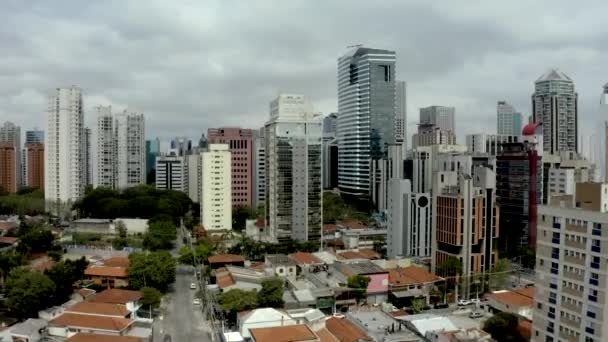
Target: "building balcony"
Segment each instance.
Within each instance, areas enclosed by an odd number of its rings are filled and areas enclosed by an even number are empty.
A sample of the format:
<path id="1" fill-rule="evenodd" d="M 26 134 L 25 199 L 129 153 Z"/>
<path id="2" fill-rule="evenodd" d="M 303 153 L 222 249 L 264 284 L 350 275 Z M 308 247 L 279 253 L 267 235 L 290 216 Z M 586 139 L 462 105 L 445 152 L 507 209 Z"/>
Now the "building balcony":
<path id="1" fill-rule="evenodd" d="M 575 320 L 569 319 L 565 317 L 561 317 L 560 320 L 561 323 L 571 328 L 576 329 L 580 329 L 580 322 L 576 322 Z"/>
<path id="2" fill-rule="evenodd" d="M 586 244 L 582 242 L 580 242 L 573 240 L 565 240 L 565 245 L 568 247 L 579 249 L 584 249 L 586 248 Z"/>
<path id="3" fill-rule="evenodd" d="M 579 258 L 571 256 L 564 256 L 564 261 L 570 263 L 582 266 L 585 266 L 585 261 L 583 258 Z"/>
<path id="4" fill-rule="evenodd" d="M 571 303 L 563 302 L 561 305 L 562 308 L 570 311 L 576 313 L 581 314 L 582 310 L 581 307 Z M 562 320 L 566 319 L 562 317 L 561 320 Z"/>
<path id="5" fill-rule="evenodd" d="M 567 224 L 566 226 L 566 230 L 571 232 L 582 233 L 587 233 L 587 227 L 582 225 L 571 224 Z"/>
<path id="6" fill-rule="evenodd" d="M 561 341 L 576 342 L 578 341 L 576 337 L 568 334 L 562 331 L 562 332 L 559 333 L 559 340 Z"/>
<path id="7" fill-rule="evenodd" d="M 575 280 L 581 282 L 585 281 L 584 280 L 584 278 L 582 275 L 574 273 L 574 272 L 567 271 L 563 271 L 563 276 L 571 280 Z"/>
<path id="8" fill-rule="evenodd" d="M 569 287 L 563 287 L 562 290 L 562 292 L 571 296 L 582 298 L 583 296 L 583 292 Z"/>

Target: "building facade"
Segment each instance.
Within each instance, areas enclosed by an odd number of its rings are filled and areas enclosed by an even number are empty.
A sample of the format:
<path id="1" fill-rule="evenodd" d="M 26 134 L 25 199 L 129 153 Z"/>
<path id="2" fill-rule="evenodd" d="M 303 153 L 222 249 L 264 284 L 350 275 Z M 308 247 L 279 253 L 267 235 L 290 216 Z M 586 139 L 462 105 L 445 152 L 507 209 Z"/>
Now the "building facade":
<path id="1" fill-rule="evenodd" d="M 181 191 L 187 193 L 188 191 L 188 178 L 186 162 L 183 156 L 169 155 L 160 155 L 156 157 L 156 189 L 161 190 L 172 190 Z"/>
<path id="2" fill-rule="evenodd" d="M 430 107 L 420 108 L 420 116 L 419 120 L 421 125 L 431 125 L 439 128 L 443 130 L 449 130 L 455 132 L 455 107 L 435 106 L 428 106 Z"/>
<path id="3" fill-rule="evenodd" d="M 396 113 L 395 124 L 395 143 L 402 143 L 404 152 L 407 147 L 406 145 L 407 131 L 407 85 L 405 81 L 396 81 L 395 86 L 396 94 L 395 98 L 396 104 L 395 109 Z"/>
<path id="4" fill-rule="evenodd" d="M 396 114 L 395 65 L 396 56 L 394 51 L 359 47 L 353 49 L 338 59 L 338 126 L 337 130 L 338 144 L 338 187 L 342 193 L 367 199 L 370 193 L 370 159 L 377 160 L 386 155 L 385 144 L 394 143 Z"/>
<path id="5" fill-rule="evenodd" d="M 47 203 L 47 211 L 59 214 L 64 214 L 70 210 L 72 204 L 82 196 L 84 191 L 83 176 L 83 160 L 86 156 L 83 150 L 83 139 L 84 131 L 83 122 L 84 118 L 83 113 L 82 90 L 76 87 L 69 88 L 57 88 L 55 94 L 49 97 L 46 116 L 47 121 L 45 148 L 45 178 L 45 199 Z"/>
<path id="6" fill-rule="evenodd" d="M 146 175 L 150 174 L 150 173 L 155 167 L 156 157 L 160 152 L 160 139 L 158 138 L 153 139 L 155 140 L 146 140 Z"/>
<path id="7" fill-rule="evenodd" d="M 0 186 L 6 191 L 10 193 L 17 192 L 22 185 L 22 168 L 21 145 L 21 130 L 19 126 L 7 121 L 0 128 L 0 143 L 2 151 L 2 155 L 0 161 Z"/>
<path id="8" fill-rule="evenodd" d="M 93 138 L 94 143 L 93 154 L 93 187 L 106 187 L 114 189 L 116 184 L 115 179 L 115 154 L 114 121 L 112 115 L 111 106 L 98 106 L 93 108 L 96 113 L 96 125 Z"/>
<path id="9" fill-rule="evenodd" d="M 521 141 L 521 135 L 510 135 L 492 134 L 481 133 L 477 134 L 472 134 L 466 135 L 466 139 L 467 151 L 472 154 L 486 154 L 491 156 L 495 156 L 501 153 L 503 149 L 502 146 L 505 143 L 516 143 Z"/>
<path id="10" fill-rule="evenodd" d="M 608 223 L 607 211 L 608 207 L 608 185 L 599 183 L 578 183 L 575 196 L 561 196 L 551 197 L 548 205 L 539 207 L 539 230 L 536 255 L 536 280 L 535 287 L 532 341 L 605 341 L 608 337 L 608 327 L 605 323 L 608 316 L 608 306 L 606 302 L 608 277 L 605 271 L 608 267 L 607 255 L 608 241 L 607 227 Z"/>
<path id="11" fill-rule="evenodd" d="M 184 157 L 187 166 L 188 182 L 188 195 L 193 202 L 197 203 L 201 203 L 202 179 L 203 175 L 202 164 L 202 154 L 194 154 L 188 155 Z"/>
<path id="12" fill-rule="evenodd" d="M 266 219 L 270 238 L 276 240 L 291 238 L 302 241 L 319 241 L 321 233 L 322 217 L 321 153 L 322 137 L 322 115 L 313 112 L 312 102 L 304 95 L 280 94 L 270 105 L 270 120 L 265 124 L 266 180 Z"/>
<path id="13" fill-rule="evenodd" d="M 232 181 L 231 170 L 233 163 L 233 159 L 229 144 L 219 144 L 209 143 L 209 151 L 202 153 L 202 177 L 201 200 L 200 204 L 201 210 L 200 218 L 204 229 L 208 231 L 224 231 L 232 229 L 232 208 L 233 202 L 231 198 L 232 194 Z"/>
<path id="14" fill-rule="evenodd" d="M 498 101 L 497 106 L 497 135 L 519 136 L 521 132 L 523 127 L 523 117 L 522 113 L 516 111 L 514 107 L 505 101 Z"/>
<path id="15" fill-rule="evenodd" d="M 31 188 L 44 189 L 44 177 L 45 173 L 44 168 L 44 143 L 26 143 L 25 147 L 26 163 L 26 181 L 25 185 Z"/>
<path id="16" fill-rule="evenodd" d="M 254 194 L 254 207 L 257 208 L 265 205 L 266 195 L 266 160 L 265 147 L 264 128 L 254 131 L 254 170 L 253 174 Z"/>
<path id="17" fill-rule="evenodd" d="M 555 69 L 551 69 L 541 76 L 535 83 L 535 91 L 532 97 L 533 122 L 542 125 L 543 135 L 543 152 L 551 154 L 559 154 L 560 151 L 578 151 L 578 95 L 575 91 L 574 83 L 567 75 L 560 71 Z"/>
<path id="18" fill-rule="evenodd" d="M 253 181 L 254 160 L 253 145 L 253 130 L 234 127 L 224 127 L 222 128 L 210 128 L 208 131 L 208 140 L 210 144 L 228 144 L 229 146 L 232 159 L 232 207 L 253 207 L 254 186 Z"/>
<path id="19" fill-rule="evenodd" d="M 144 114 L 139 110 L 125 109 L 122 113 L 115 115 L 115 135 L 116 157 L 116 188 L 121 189 L 135 186 L 146 183 L 145 124 Z"/>

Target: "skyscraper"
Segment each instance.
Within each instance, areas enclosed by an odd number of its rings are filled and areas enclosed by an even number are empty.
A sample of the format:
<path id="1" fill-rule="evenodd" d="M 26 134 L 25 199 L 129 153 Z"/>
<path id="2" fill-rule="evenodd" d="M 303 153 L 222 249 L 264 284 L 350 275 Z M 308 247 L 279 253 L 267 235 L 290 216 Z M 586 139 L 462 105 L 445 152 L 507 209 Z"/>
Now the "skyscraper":
<path id="1" fill-rule="evenodd" d="M 266 213 L 269 237 L 274 240 L 282 240 L 290 238 L 302 241 L 316 241 L 320 240 L 322 223 L 321 216 L 322 211 L 321 192 L 321 157 L 322 115 L 314 113 L 312 104 L 308 98 L 302 95 L 280 94 L 270 105 L 270 118 L 265 127 L 266 157 Z"/>
<path id="2" fill-rule="evenodd" d="M 253 184 L 253 130 L 234 127 L 225 127 L 223 128 L 210 128 L 208 131 L 208 140 L 210 144 L 228 144 L 232 160 L 232 206 L 235 207 L 241 206 L 248 207 L 253 207 L 253 197 L 254 193 Z"/>
<path id="3" fill-rule="evenodd" d="M 49 96 L 47 111 L 45 154 L 45 199 L 47 203 L 47 210 L 57 214 L 64 214 L 71 209 L 71 204 L 80 198 L 83 194 L 84 187 L 83 180 L 83 136 L 84 132 L 83 123 L 84 119 L 83 112 L 82 93 L 81 89 L 74 86 L 70 88 L 57 88 L 55 95 Z"/>
<path id="4" fill-rule="evenodd" d="M 516 111 L 514 107 L 505 101 L 498 101 L 497 106 L 497 135 L 506 135 L 517 136 L 521 135 L 521 133 L 523 122 L 523 115 L 519 112 Z"/>
<path id="5" fill-rule="evenodd" d="M 129 109 L 125 109 L 122 113 L 115 115 L 115 128 L 116 168 L 116 188 L 122 189 L 146 183 L 145 124 L 144 115 L 141 111 Z"/>
<path id="6" fill-rule="evenodd" d="M 415 148 L 420 146 L 443 145 L 452 145 L 456 144 L 455 124 L 455 107 L 431 106 L 430 107 L 420 108 L 420 113 L 418 131 L 412 137 L 412 147 Z"/>
<path id="7" fill-rule="evenodd" d="M 253 174 L 254 180 L 254 208 L 265 205 L 266 197 L 266 164 L 265 141 L 265 129 L 262 127 L 261 129 L 254 131 L 254 170 Z"/>
<path id="8" fill-rule="evenodd" d="M 337 122 L 338 114 L 336 113 L 330 113 L 330 114 L 326 116 L 323 120 L 323 134 L 326 135 L 331 135 L 335 136 L 337 131 Z"/>
<path id="9" fill-rule="evenodd" d="M 208 151 L 202 153 L 202 184 L 200 204 L 200 215 L 201 223 L 206 231 L 232 230 L 232 210 L 233 202 L 231 198 L 233 191 L 234 180 L 231 175 L 231 165 L 234 165 L 229 145 L 227 144 L 218 144 L 210 143 Z"/>
<path id="10" fill-rule="evenodd" d="M 160 155 L 156 157 L 156 179 L 155 181 L 156 189 L 161 190 L 174 190 L 188 193 L 188 178 L 186 161 L 184 156 L 178 156 L 173 154 L 171 155 Z"/>
<path id="11" fill-rule="evenodd" d="M 92 142 L 92 132 L 90 128 L 86 127 L 82 131 L 82 140 L 81 138 L 82 146 L 82 156 L 81 161 L 82 167 L 81 171 L 82 183 L 83 188 L 87 186 L 92 184 L 93 180 L 93 176 L 92 175 L 93 171 Z"/>
<path id="12" fill-rule="evenodd" d="M 0 161 L 0 186 L 6 191 L 13 193 L 19 190 L 21 183 L 22 172 L 21 163 L 21 130 L 19 126 L 7 121 L 0 128 L 0 146 L 1 150 Z"/>
<path id="13" fill-rule="evenodd" d="M 42 130 L 35 129 L 33 130 L 29 130 L 25 132 L 25 144 L 44 144 L 44 131 Z"/>
<path id="14" fill-rule="evenodd" d="M 157 138 L 153 140 L 146 140 L 146 174 L 148 175 L 154 168 L 155 170 L 155 163 L 156 157 L 160 152 L 160 140 L 161 139 Z"/>
<path id="15" fill-rule="evenodd" d="M 358 47 L 353 49 L 338 59 L 338 166 L 338 185 L 341 192 L 347 195 L 352 195 L 357 197 L 368 198 L 370 194 L 370 159 L 375 160 L 385 157 L 387 153 L 387 144 L 395 143 L 395 129 L 396 111 L 395 64 L 396 56 L 395 51 Z"/>
<path id="16" fill-rule="evenodd" d="M 419 120 L 421 125 L 431 125 L 439 128 L 445 130 L 449 130 L 455 132 L 455 107 L 435 106 L 428 106 L 430 107 L 420 108 L 420 116 Z"/>
<path id="17" fill-rule="evenodd" d="M 98 106 L 93 109 L 96 113 L 96 126 L 94 130 L 93 145 L 93 186 L 98 187 L 102 186 L 111 188 L 115 188 L 115 150 L 114 127 L 111 106 Z"/>
<path id="18" fill-rule="evenodd" d="M 556 69 L 550 69 L 535 82 L 535 91 L 532 97 L 533 122 L 542 124 L 543 134 L 543 151 L 550 154 L 558 155 L 560 151 L 572 151 L 577 152 L 578 148 L 578 107 L 577 100 L 578 96 L 575 90 L 573 81 L 564 73 Z"/>
<path id="19" fill-rule="evenodd" d="M 395 108 L 396 113 L 395 122 L 395 143 L 404 143 L 403 149 L 405 152 L 406 148 L 405 144 L 407 136 L 407 107 L 406 86 L 407 86 L 405 81 L 396 81 L 395 88 L 396 92 L 395 99 L 396 103 Z"/>
<path id="20" fill-rule="evenodd" d="M 600 155 L 595 161 L 600 169 L 600 181 L 607 182 L 608 180 L 608 83 L 606 83 L 603 88 L 600 103 L 600 108 L 601 122 L 602 122 L 600 134 L 598 134 L 601 138 L 602 143 L 600 149 L 599 148 Z"/>
<path id="21" fill-rule="evenodd" d="M 25 161 L 26 161 L 25 186 L 32 188 L 44 189 L 44 143 L 37 143 L 26 143 L 24 151 L 26 156 Z"/>

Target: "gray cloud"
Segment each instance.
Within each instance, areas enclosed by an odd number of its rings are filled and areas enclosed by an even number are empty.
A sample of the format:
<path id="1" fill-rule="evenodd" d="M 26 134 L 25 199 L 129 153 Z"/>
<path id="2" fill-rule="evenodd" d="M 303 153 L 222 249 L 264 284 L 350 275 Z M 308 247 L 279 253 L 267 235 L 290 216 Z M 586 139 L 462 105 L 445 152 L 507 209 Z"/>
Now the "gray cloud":
<path id="1" fill-rule="evenodd" d="M 415 1 L 214 1 L 107 1 L 101 2 L 63 1 L 13 1 L 5 3 L 0 14 L 0 120 L 12 120 L 26 129 L 44 126 L 45 97 L 57 87 L 75 84 L 84 88 L 87 122 L 93 122 L 91 107 L 98 105 L 130 106 L 142 109 L 146 115 L 148 136 L 169 137 L 175 135 L 197 137 L 210 126 L 235 125 L 258 128 L 266 121 L 269 101 L 280 92 L 298 92 L 311 96 L 318 110 L 327 113 L 336 110 L 336 60 L 348 45 L 359 43 L 398 51 L 398 78 L 408 81 L 408 110 L 411 133 L 417 120 L 419 107 L 435 104 L 456 106 L 459 138 L 462 142 L 466 133 L 495 130 L 495 102 L 504 98 L 528 115 L 533 81 L 549 67 L 558 67 L 573 78 L 578 90 L 583 129 L 589 130 L 598 121 L 597 106 L 601 86 L 608 80 L 606 56 L 608 40 L 602 14 L 608 11 L 608 3 L 597 1 L 581 4 L 569 1 L 513 1 L 506 3 L 458 1 L 441 2 Z"/>

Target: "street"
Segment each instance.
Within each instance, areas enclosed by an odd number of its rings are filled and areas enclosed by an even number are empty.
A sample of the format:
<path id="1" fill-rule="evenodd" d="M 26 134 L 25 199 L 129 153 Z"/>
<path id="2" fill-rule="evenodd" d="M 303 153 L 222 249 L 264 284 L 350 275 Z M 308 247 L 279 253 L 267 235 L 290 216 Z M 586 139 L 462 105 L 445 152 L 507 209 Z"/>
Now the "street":
<path id="1" fill-rule="evenodd" d="M 209 329 L 203 319 L 200 306 L 192 304 L 196 290 L 190 290 L 190 285 L 193 279 L 193 268 L 190 266 L 178 265 L 176 273 L 176 281 L 169 293 L 163 299 L 161 306 L 162 320 L 159 316 L 154 323 L 154 341 L 166 342 L 163 339 L 166 334 L 171 335 L 171 342 L 204 341 L 211 341 L 209 334 Z"/>

